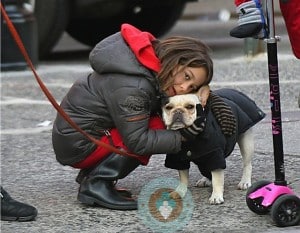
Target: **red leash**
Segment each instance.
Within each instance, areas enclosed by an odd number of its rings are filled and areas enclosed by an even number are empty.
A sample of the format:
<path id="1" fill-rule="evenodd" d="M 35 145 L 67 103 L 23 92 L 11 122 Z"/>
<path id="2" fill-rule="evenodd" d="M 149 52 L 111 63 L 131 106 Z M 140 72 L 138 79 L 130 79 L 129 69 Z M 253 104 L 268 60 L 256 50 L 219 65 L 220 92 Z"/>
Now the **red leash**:
<path id="1" fill-rule="evenodd" d="M 53 106 L 57 111 L 71 126 L 82 134 L 90 140 L 99 146 L 101 146 L 115 153 L 122 155 L 138 158 L 139 156 L 127 152 L 122 150 L 117 149 L 117 148 L 110 145 L 102 142 L 96 139 L 80 128 L 68 115 L 60 106 L 56 101 L 41 79 L 37 73 L 35 69 L 20 37 L 13 24 L 9 18 L 4 8 L 0 2 L 1 10 L 1 12 L 7 24 L 8 28 L 14 39 L 17 45 L 25 59 L 28 65 L 32 71 L 40 87 L 46 96 Z"/>

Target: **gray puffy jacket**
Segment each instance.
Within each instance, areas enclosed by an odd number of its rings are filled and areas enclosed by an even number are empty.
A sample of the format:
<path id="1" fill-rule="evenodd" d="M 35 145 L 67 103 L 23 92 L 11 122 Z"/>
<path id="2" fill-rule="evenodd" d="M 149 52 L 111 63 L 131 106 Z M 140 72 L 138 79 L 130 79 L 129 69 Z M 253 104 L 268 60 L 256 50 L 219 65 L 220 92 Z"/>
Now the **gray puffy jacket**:
<path id="1" fill-rule="evenodd" d="M 165 153 L 175 153 L 179 151 L 181 147 L 181 136 L 179 132 L 167 130 L 149 130 L 148 125 L 149 117 L 154 113 L 160 112 L 160 96 L 157 79 L 154 73 L 139 63 L 133 52 L 125 42 L 120 33 L 116 33 L 97 44 L 90 54 L 90 62 L 94 71 L 88 76 L 76 81 L 62 101 L 61 106 L 72 119 L 84 130 L 96 138 L 101 138 L 105 129 L 117 128 L 121 135 L 124 143 L 131 152 L 140 155 L 145 155 Z M 58 114 L 53 125 L 52 137 L 53 147 L 58 161 L 64 165 L 71 165 L 82 160 L 96 149 L 96 145 L 74 129 Z"/>

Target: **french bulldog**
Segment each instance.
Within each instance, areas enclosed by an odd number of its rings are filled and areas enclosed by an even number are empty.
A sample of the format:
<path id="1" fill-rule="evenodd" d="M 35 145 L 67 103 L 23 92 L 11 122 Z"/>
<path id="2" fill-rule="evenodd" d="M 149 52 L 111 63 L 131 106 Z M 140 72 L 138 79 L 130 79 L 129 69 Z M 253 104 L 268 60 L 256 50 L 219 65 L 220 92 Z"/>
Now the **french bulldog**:
<path id="1" fill-rule="evenodd" d="M 186 94 L 184 95 L 177 95 L 169 98 L 169 101 L 162 108 L 162 118 L 168 130 L 177 130 L 192 125 L 197 116 L 196 105 L 202 103 L 197 94 Z M 258 111 L 258 117 L 253 124 L 251 123 L 247 130 L 241 134 L 238 130 L 234 136 L 232 148 L 221 156 L 227 157 L 232 151 L 235 144 L 238 143 L 243 161 L 243 170 L 241 179 L 238 185 L 238 189 L 245 190 L 251 186 L 252 166 L 252 159 L 254 152 L 254 138 L 252 128 L 252 126 L 264 117 L 265 115 L 255 104 L 251 99 L 239 92 L 232 89 L 225 90 L 225 97 L 227 93 L 235 95 L 242 95 L 242 100 L 244 97 L 246 102 L 250 102 L 251 107 Z M 224 193 L 224 168 L 220 168 L 211 171 L 211 177 L 204 177 L 195 184 L 199 187 L 212 186 L 212 193 L 209 199 L 209 204 L 220 204 L 224 202 L 223 192 Z M 176 189 L 170 195 L 174 198 L 184 197 L 187 191 L 187 187 L 189 182 L 189 169 L 182 170 L 179 170 L 179 175 L 180 183 Z M 202 137 L 197 136 L 192 145 L 198 144 L 198 149 L 201 144 Z M 191 158 L 188 162 L 201 163 L 201 154 L 197 155 L 200 159 L 195 160 Z M 216 138 L 210 138 L 210 133 L 208 135 L 207 141 L 216 140 Z M 235 115 L 240 113 L 238 111 L 233 111 Z M 207 120 L 206 124 L 211 124 L 211 121 Z M 211 126 L 206 125 L 207 129 Z M 227 138 L 223 135 L 224 137 L 224 141 Z M 238 100 L 237 102 L 241 105 L 242 105 Z M 236 116 L 237 118 L 244 116 Z M 240 122 L 237 119 L 237 124 Z M 196 151 L 195 154 L 200 153 Z M 188 151 L 187 156 L 190 151 Z"/>

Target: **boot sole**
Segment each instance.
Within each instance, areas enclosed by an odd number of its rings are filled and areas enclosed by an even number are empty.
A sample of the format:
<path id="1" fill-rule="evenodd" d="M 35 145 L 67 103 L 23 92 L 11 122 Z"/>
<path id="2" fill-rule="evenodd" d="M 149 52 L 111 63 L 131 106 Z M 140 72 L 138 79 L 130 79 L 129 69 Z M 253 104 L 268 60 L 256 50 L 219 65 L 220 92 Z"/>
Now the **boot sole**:
<path id="1" fill-rule="evenodd" d="M 17 217 L 5 216 L 1 216 L 1 220 L 6 221 L 15 221 L 22 222 L 31 221 L 35 219 L 36 215 L 30 215 L 32 216 L 21 217 Z"/>
<path id="2" fill-rule="evenodd" d="M 81 203 L 86 204 L 92 206 L 98 205 L 104 207 L 111 209 L 118 210 L 137 210 L 137 205 L 135 206 L 125 206 L 115 205 L 103 202 L 95 198 L 88 196 L 87 196 L 83 194 L 78 194 L 77 198 Z"/>

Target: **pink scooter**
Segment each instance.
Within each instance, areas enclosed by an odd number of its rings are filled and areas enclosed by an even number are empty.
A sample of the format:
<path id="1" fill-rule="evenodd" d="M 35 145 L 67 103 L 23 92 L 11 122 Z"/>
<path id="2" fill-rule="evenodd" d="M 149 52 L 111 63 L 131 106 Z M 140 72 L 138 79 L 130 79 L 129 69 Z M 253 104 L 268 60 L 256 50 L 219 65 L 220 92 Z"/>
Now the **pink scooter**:
<path id="1" fill-rule="evenodd" d="M 248 190 L 246 196 L 246 202 L 250 210 L 257 214 L 262 215 L 269 213 L 269 212 L 275 224 L 280 227 L 294 226 L 300 224 L 300 197 L 295 194 L 287 185 L 285 178 L 285 174 L 283 150 L 281 113 L 280 102 L 279 78 L 278 71 L 277 48 L 278 37 L 275 34 L 274 13 L 273 0 L 266 0 L 266 7 L 268 31 L 268 35 L 266 40 L 267 44 L 268 65 L 269 75 L 270 96 L 272 120 L 272 128 L 275 172 L 275 181 L 272 182 L 264 180 L 254 183 Z"/>

